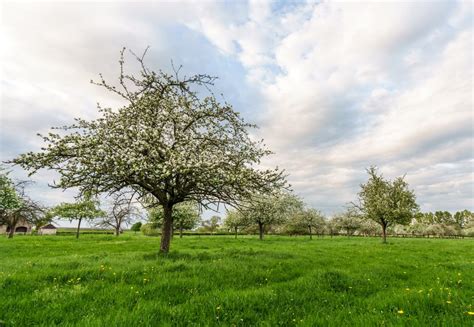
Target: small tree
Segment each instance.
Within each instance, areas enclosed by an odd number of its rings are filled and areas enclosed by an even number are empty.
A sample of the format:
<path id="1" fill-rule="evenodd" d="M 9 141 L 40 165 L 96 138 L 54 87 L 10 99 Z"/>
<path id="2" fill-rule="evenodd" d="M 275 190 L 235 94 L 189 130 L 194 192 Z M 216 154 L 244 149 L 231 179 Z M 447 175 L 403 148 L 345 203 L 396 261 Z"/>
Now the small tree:
<path id="1" fill-rule="evenodd" d="M 370 236 L 374 235 L 378 235 L 380 231 L 380 225 L 373 221 L 372 220 L 362 219 L 360 223 L 359 232 L 363 235 Z"/>
<path id="2" fill-rule="evenodd" d="M 222 219 L 218 216 L 214 215 L 209 220 L 209 229 L 211 233 L 215 233 L 215 231 L 219 228 L 221 220 Z"/>
<path id="3" fill-rule="evenodd" d="M 362 222 L 360 216 L 355 208 L 348 208 L 345 212 L 335 215 L 334 222 L 337 226 L 338 230 L 341 230 L 345 232 L 347 236 L 352 236 L 355 232 L 361 228 Z"/>
<path id="4" fill-rule="evenodd" d="M 23 204 L 23 200 L 19 197 L 11 180 L 7 175 L 8 174 L 2 172 L 0 175 L 0 224 L 5 225 L 9 228 L 9 232 L 8 237 L 12 238 L 14 234 L 14 231 L 20 217 L 17 213 Z"/>
<path id="5" fill-rule="evenodd" d="M 180 238 L 182 238 L 184 230 L 192 229 L 196 227 L 200 220 L 200 215 L 198 205 L 195 203 L 190 202 L 186 203 L 181 203 L 176 206 L 173 212 L 172 218 L 173 224 L 180 233 Z M 165 218 L 163 209 L 159 208 L 154 208 L 149 211 L 149 221 L 157 227 L 161 227 Z"/>
<path id="6" fill-rule="evenodd" d="M 451 224 L 454 222 L 453 217 L 451 213 L 447 211 L 436 211 L 434 214 L 434 219 L 435 223 L 440 224 Z"/>
<path id="7" fill-rule="evenodd" d="M 332 238 L 335 234 L 339 233 L 339 229 L 340 227 L 337 221 L 334 218 L 336 217 L 331 217 L 326 223 L 326 230 Z"/>
<path id="8" fill-rule="evenodd" d="M 139 222 L 134 223 L 131 227 L 131 231 L 134 231 L 136 235 L 136 232 L 139 232 L 142 226 L 142 222 L 139 221 Z"/>
<path id="9" fill-rule="evenodd" d="M 286 185 L 283 171 L 276 169 L 258 170 L 258 163 L 271 152 L 265 148 L 262 141 L 253 141 L 247 130 L 256 126 L 245 122 L 229 103 L 220 103 L 211 91 L 207 96 L 197 93 L 212 86 L 215 79 L 207 74 L 181 78 L 177 69 L 172 75 L 161 71 L 153 71 L 146 67 L 143 56 L 134 56 L 141 68 L 136 75 L 124 73 L 124 48 L 120 56 L 120 68 L 119 85 L 110 85 L 100 74 L 100 81 L 95 83 L 125 100 L 126 105 L 116 110 L 98 107 L 101 117 L 90 121 L 79 118 L 70 126 L 62 128 L 65 133 L 50 133 L 42 138 L 46 144 L 39 153 L 30 152 L 19 156 L 12 162 L 21 166 L 32 174 L 43 168 L 56 171 L 61 177 L 54 187 L 63 188 L 79 187 L 81 192 L 112 193 L 125 188 L 131 188 L 141 196 L 150 198 L 153 205 L 162 208 L 164 215 L 161 237 L 160 251 L 166 254 L 169 250 L 173 225 L 172 211 L 175 205 L 183 202 L 194 201 L 204 206 L 222 203 L 237 205 L 255 192 L 264 194 Z"/>
<path id="10" fill-rule="evenodd" d="M 25 187 L 28 182 L 22 181 L 15 183 L 9 178 L 7 173 L 0 171 L 0 225 L 6 225 L 8 231 L 8 238 L 13 238 L 17 224 L 22 221 L 34 224 L 35 222 L 44 218 L 44 208 L 38 203 L 30 199 L 25 192 Z"/>
<path id="11" fill-rule="evenodd" d="M 409 223 L 416 213 L 418 209 L 414 192 L 408 188 L 408 184 L 405 182 L 404 177 L 399 177 L 392 181 L 385 179 L 382 175 L 378 173 L 376 167 L 372 167 L 367 170 L 370 179 L 365 184 L 361 184 L 361 190 L 358 195 L 358 203 L 353 203 L 355 207 L 359 210 L 364 218 L 377 222 L 382 228 L 382 232 L 383 242 L 386 243 L 386 235 L 387 227 L 396 224 L 405 225 Z"/>
<path id="12" fill-rule="evenodd" d="M 77 220 L 78 222 L 76 233 L 76 238 L 79 238 L 81 223 L 84 220 L 91 220 L 102 217 L 106 215 L 103 211 L 99 209 L 99 202 L 93 199 L 91 195 L 87 194 L 84 197 L 80 198 L 77 202 L 73 203 L 62 203 L 53 208 L 49 214 L 53 217 L 56 217 L 68 219 L 70 221 Z"/>
<path id="13" fill-rule="evenodd" d="M 52 218 L 51 216 L 47 214 L 49 209 L 45 208 L 41 211 L 43 211 L 43 214 L 34 216 L 31 220 L 30 223 L 34 225 L 35 227 L 36 232 L 37 232 L 41 229 L 40 228 L 50 223 L 52 223 Z"/>
<path id="14" fill-rule="evenodd" d="M 257 224 L 259 232 L 259 239 L 263 240 L 265 229 L 272 225 L 277 225 L 282 224 L 291 216 L 302 210 L 303 204 L 301 200 L 291 193 L 282 192 L 274 194 L 254 194 L 243 206 L 242 214 L 247 225 L 252 224 Z"/>
<path id="15" fill-rule="evenodd" d="M 464 211 L 459 211 L 454 214 L 453 219 L 454 223 L 461 229 L 463 229 L 472 222 L 474 222 L 474 213 L 469 211 L 470 210 L 462 210 Z"/>
<path id="16" fill-rule="evenodd" d="M 310 236 L 310 239 L 312 239 L 313 233 L 315 231 L 319 231 L 319 232 L 323 230 L 325 225 L 325 219 L 323 214 L 318 210 L 312 208 L 306 209 L 301 212 L 298 216 L 298 220 L 300 224 L 304 226 L 307 230 Z"/>
<path id="17" fill-rule="evenodd" d="M 103 227 L 113 227 L 115 236 L 119 236 L 121 231 L 122 227 L 130 224 L 135 218 L 139 217 L 139 211 L 134 202 L 133 197 L 133 193 L 127 192 L 120 192 L 113 195 L 111 199 L 108 212 L 101 219 L 97 224 L 98 226 Z"/>
<path id="18" fill-rule="evenodd" d="M 238 234 L 239 229 L 245 226 L 245 222 L 244 218 L 240 212 L 236 210 L 229 210 L 224 221 L 224 226 L 228 228 L 230 230 L 234 232 L 235 236 L 236 239 Z"/>

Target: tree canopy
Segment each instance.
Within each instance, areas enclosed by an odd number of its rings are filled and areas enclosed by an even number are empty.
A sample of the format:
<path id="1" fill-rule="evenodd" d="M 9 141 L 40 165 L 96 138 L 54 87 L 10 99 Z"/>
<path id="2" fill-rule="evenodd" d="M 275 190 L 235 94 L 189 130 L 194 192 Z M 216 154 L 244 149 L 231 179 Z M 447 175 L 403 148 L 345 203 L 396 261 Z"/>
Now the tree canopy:
<path id="1" fill-rule="evenodd" d="M 106 213 L 100 220 L 97 224 L 97 226 L 104 227 L 109 227 L 113 228 L 116 236 L 119 236 L 124 226 L 131 224 L 134 219 L 140 217 L 140 213 L 137 207 L 133 197 L 133 193 L 126 191 L 118 192 L 111 196 L 108 203 L 108 209 Z M 140 229 L 141 225 L 137 228 Z"/>
<path id="2" fill-rule="evenodd" d="M 145 66 L 144 55 L 140 57 L 133 54 L 141 67 L 139 75 L 127 74 L 124 70 L 124 50 L 121 51 L 119 85 L 110 85 L 100 74 L 100 81 L 96 84 L 123 98 L 128 103 L 116 110 L 99 106 L 100 118 L 94 120 L 76 119 L 74 124 L 60 128 L 62 133 L 50 133 L 42 137 L 45 144 L 41 151 L 23 154 L 13 160 L 32 174 L 42 168 L 50 169 L 59 173 L 60 179 L 54 186 L 60 188 L 78 187 L 83 192 L 104 192 L 113 193 L 124 188 L 131 188 L 141 196 L 149 196 L 155 205 L 163 206 L 166 219 L 162 229 L 161 252 L 168 252 L 172 227 L 172 211 L 175 204 L 187 201 L 194 201 L 205 206 L 215 203 L 237 204 L 255 192 L 267 193 L 286 184 L 282 171 L 276 168 L 262 170 L 257 167 L 261 159 L 271 153 L 260 141 L 252 140 L 247 130 L 256 126 L 245 122 L 229 103 L 220 103 L 212 93 L 205 96 L 198 95 L 198 89 L 210 88 L 215 79 L 207 74 L 181 78 L 177 69 L 173 75 L 161 71 L 155 72 Z"/>
<path id="3" fill-rule="evenodd" d="M 253 224 L 257 224 L 259 228 L 259 236 L 262 241 L 265 231 L 268 226 L 281 224 L 286 221 L 291 214 L 295 214 L 303 209 L 303 202 L 296 196 L 288 192 L 274 192 L 270 194 L 255 194 L 243 204 L 242 214 L 247 225 Z"/>
<path id="4" fill-rule="evenodd" d="M 312 208 L 306 208 L 295 215 L 295 223 L 296 225 L 306 229 L 310 236 L 310 239 L 312 239 L 313 232 L 315 231 L 319 233 L 323 232 L 325 225 L 325 219 L 323 214 L 319 210 Z"/>
<path id="5" fill-rule="evenodd" d="M 12 238 L 15 232 L 15 227 L 22 221 L 32 224 L 34 224 L 45 219 L 44 215 L 45 209 L 43 206 L 26 195 L 25 187 L 28 182 L 24 181 L 14 182 L 4 170 L 0 170 L 0 225 L 6 225 L 9 230 L 8 237 Z"/>
<path id="6" fill-rule="evenodd" d="M 224 226 L 230 230 L 234 232 L 236 239 L 239 229 L 240 229 L 246 225 L 246 223 L 244 217 L 241 212 L 240 212 L 236 210 L 228 210 L 224 222 Z"/>
<path id="7" fill-rule="evenodd" d="M 52 208 L 48 214 L 52 217 L 56 217 L 63 218 L 70 220 L 77 220 L 78 224 L 76 234 L 76 238 L 79 238 L 80 227 L 83 220 L 91 220 L 102 217 L 106 217 L 106 213 L 99 208 L 99 202 L 92 197 L 91 195 L 86 193 L 82 198 L 78 199 L 78 201 L 73 203 L 62 203 Z"/>

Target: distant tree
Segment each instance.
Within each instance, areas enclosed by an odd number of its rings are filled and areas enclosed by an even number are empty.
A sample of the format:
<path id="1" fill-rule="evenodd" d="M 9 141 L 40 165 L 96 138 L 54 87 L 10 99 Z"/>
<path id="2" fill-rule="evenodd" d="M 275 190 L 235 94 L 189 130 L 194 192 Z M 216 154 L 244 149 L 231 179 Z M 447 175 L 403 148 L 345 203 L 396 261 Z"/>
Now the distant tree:
<path id="1" fill-rule="evenodd" d="M 423 212 L 417 212 L 414 217 L 417 222 L 426 225 L 433 224 L 437 223 L 435 215 L 431 212 L 427 212 L 421 213 Z"/>
<path id="2" fill-rule="evenodd" d="M 8 177 L 8 173 L 3 170 L 0 170 L 0 225 L 3 225 L 7 226 L 8 234 L 8 238 L 13 238 L 17 224 L 22 221 L 25 221 L 31 224 L 33 224 L 44 216 L 45 208 L 28 197 L 25 192 L 25 187 L 28 183 L 24 181 L 20 181 L 15 183 Z"/>
<path id="3" fill-rule="evenodd" d="M 148 222 L 148 223 L 143 224 L 140 229 L 143 234 L 147 236 L 160 236 L 160 226 L 156 223 L 152 222 Z"/>
<path id="4" fill-rule="evenodd" d="M 242 213 L 244 217 L 246 224 L 257 224 L 259 231 L 259 239 L 263 240 L 265 229 L 266 228 L 272 225 L 282 224 L 292 215 L 302 210 L 303 204 L 301 200 L 293 194 L 286 192 L 280 192 L 272 195 L 264 194 L 254 194 L 243 206 Z"/>
<path id="5" fill-rule="evenodd" d="M 139 73 L 134 75 L 124 72 L 124 48 L 119 59 L 120 66 L 119 85 L 109 84 L 100 74 L 100 81 L 95 83 L 118 96 L 127 103 L 117 110 L 99 107 L 100 117 L 94 120 L 77 119 L 73 125 L 62 128 L 64 133 L 51 133 L 42 137 L 45 144 L 40 152 L 23 154 L 11 161 L 27 170 L 32 174 L 43 168 L 56 171 L 60 176 L 57 188 L 79 187 L 81 192 L 112 193 L 125 188 L 131 188 L 144 197 L 148 197 L 154 206 L 161 207 L 164 213 L 161 237 L 160 251 L 166 254 L 169 250 L 173 227 L 173 209 L 178 203 L 194 201 L 204 206 L 220 203 L 237 204 L 254 192 L 267 193 L 286 185 L 283 171 L 276 169 L 258 170 L 259 161 L 271 153 L 261 141 L 254 141 L 249 135 L 248 130 L 256 126 L 245 122 L 229 103 L 220 103 L 211 91 L 206 95 L 198 92 L 211 87 L 215 79 L 207 74 L 181 78 L 178 69 L 172 75 L 161 71 L 153 71 L 146 67 L 143 56 L 132 54 L 140 67 Z"/>
<path id="6" fill-rule="evenodd" d="M 361 228 L 362 224 L 361 217 L 357 210 L 354 208 L 349 208 L 343 212 L 338 214 L 333 218 L 334 222 L 337 226 L 338 230 L 341 230 L 345 232 L 347 236 L 352 236 L 357 231 Z"/>
<path id="7" fill-rule="evenodd" d="M 318 210 L 312 208 L 308 208 L 296 213 L 293 220 L 289 223 L 306 229 L 306 230 L 312 240 L 313 232 L 316 231 L 319 233 L 323 231 L 325 226 L 325 219 L 323 214 Z"/>
<path id="8" fill-rule="evenodd" d="M 454 225 L 439 223 L 441 224 L 432 224 L 428 226 L 425 227 L 424 233 L 428 235 L 447 236 L 451 236 L 456 235 L 459 233 Z"/>
<path id="9" fill-rule="evenodd" d="M 369 236 L 374 235 L 378 235 L 380 231 L 380 225 L 375 222 L 371 220 L 362 219 L 360 223 L 359 232 L 363 235 Z"/>
<path id="10" fill-rule="evenodd" d="M 40 215 L 35 215 L 37 216 L 32 217 L 30 223 L 35 226 L 35 230 L 38 232 L 42 227 L 53 222 L 53 221 L 52 217 L 48 214 L 49 210 L 47 208 L 43 208 Z"/>
<path id="11" fill-rule="evenodd" d="M 386 235 L 387 227 L 396 224 L 404 225 L 409 223 L 416 213 L 418 209 L 414 192 L 409 189 L 404 177 L 399 177 L 392 181 L 385 179 L 382 175 L 378 173 L 376 167 L 372 167 L 367 170 L 370 179 L 366 183 L 361 185 L 361 190 L 358 195 L 358 202 L 353 205 L 359 210 L 364 218 L 377 222 L 382 228 L 382 232 L 383 242 L 386 243 Z"/>
<path id="12" fill-rule="evenodd" d="M 135 223 L 131 226 L 131 230 L 135 232 L 136 235 L 136 232 L 139 232 L 142 226 L 142 221 L 141 223 L 140 221 Z"/>
<path id="13" fill-rule="evenodd" d="M 327 221 L 326 224 L 325 228 L 331 237 L 332 238 L 335 234 L 339 233 L 339 228 L 340 228 L 338 223 L 333 217 Z"/>
<path id="14" fill-rule="evenodd" d="M 2 171 L 0 175 L 0 224 L 5 225 L 9 228 L 10 232 L 8 237 L 13 238 L 15 227 L 21 217 L 17 214 L 23 203 L 22 199 L 18 195 L 16 191 L 13 183 L 11 179 Z"/>
<path id="15" fill-rule="evenodd" d="M 452 224 L 454 221 L 451 213 L 447 211 L 436 211 L 434 214 L 434 219 L 435 223 L 440 224 Z"/>
<path id="16" fill-rule="evenodd" d="M 123 227 L 129 225 L 134 219 L 139 217 L 140 214 L 133 197 L 133 192 L 124 191 L 113 194 L 109 202 L 109 208 L 105 215 L 103 216 L 97 224 L 97 226 L 104 227 L 110 227 L 114 229 L 115 236 L 119 236 L 121 231 Z"/>
<path id="17" fill-rule="evenodd" d="M 209 220 L 209 228 L 211 232 L 211 233 L 215 233 L 215 231 L 219 228 L 221 220 L 222 219 L 218 216 L 214 215 Z"/>
<path id="18" fill-rule="evenodd" d="M 414 216 L 412 222 L 412 224 L 416 224 L 414 223 L 420 224 L 424 224 L 425 222 L 425 214 L 422 212 L 417 212 Z"/>
<path id="19" fill-rule="evenodd" d="M 459 211 L 454 214 L 453 218 L 453 222 L 461 229 L 463 229 L 472 222 L 474 222 L 474 213 L 469 211 L 470 210 L 462 210 L 464 211 Z"/>
<path id="20" fill-rule="evenodd" d="M 235 236 L 236 239 L 238 234 L 239 229 L 240 229 L 246 225 L 244 218 L 240 212 L 236 210 L 229 210 L 224 221 L 224 226 L 228 228 L 230 230 L 234 232 Z"/>
<path id="21" fill-rule="evenodd" d="M 173 224 L 179 232 L 181 238 L 183 235 L 183 230 L 189 230 L 195 228 L 198 224 L 200 220 L 200 216 L 199 209 L 197 203 L 188 202 L 178 204 L 173 212 L 172 219 Z M 149 211 L 149 222 L 154 223 L 157 228 L 161 227 L 165 218 L 163 209 L 159 207 L 158 208 L 154 208 Z"/>
<path id="22" fill-rule="evenodd" d="M 76 238 L 79 238 L 81 223 L 83 220 L 87 220 L 91 221 L 97 218 L 103 217 L 107 214 L 99 209 L 99 204 L 98 200 L 94 199 L 91 195 L 86 193 L 83 197 L 79 198 L 78 202 L 72 203 L 62 203 L 58 205 L 51 209 L 49 213 L 52 217 L 56 217 L 68 219 L 70 221 L 77 220 L 78 222 L 76 233 Z"/>

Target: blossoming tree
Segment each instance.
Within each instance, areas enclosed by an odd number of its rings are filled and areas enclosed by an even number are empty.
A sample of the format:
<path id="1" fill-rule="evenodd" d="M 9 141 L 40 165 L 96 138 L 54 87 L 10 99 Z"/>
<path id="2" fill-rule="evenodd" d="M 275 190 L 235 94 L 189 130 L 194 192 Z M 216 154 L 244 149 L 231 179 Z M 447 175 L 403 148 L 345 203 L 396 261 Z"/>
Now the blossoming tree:
<path id="1" fill-rule="evenodd" d="M 378 173 L 376 167 L 370 167 L 367 171 L 369 178 L 365 184 L 361 184 L 361 190 L 358 195 L 358 202 L 353 204 L 356 209 L 360 210 L 362 217 L 368 220 L 374 221 L 382 227 L 382 232 L 383 242 L 386 243 L 386 233 L 387 227 L 397 224 L 405 225 L 408 224 L 417 212 L 419 207 L 416 202 L 416 197 L 413 190 L 409 189 L 404 177 L 399 177 L 393 180 L 388 180 Z"/>
<path id="2" fill-rule="evenodd" d="M 14 182 L 0 166 L 0 225 L 6 225 L 8 232 L 8 238 L 13 238 L 17 224 L 22 221 L 37 225 L 41 222 L 48 221 L 44 214 L 45 210 L 43 206 L 26 195 L 25 186 L 30 182 L 24 181 L 18 181 Z"/>
<path id="3" fill-rule="evenodd" d="M 152 71 L 144 65 L 144 56 L 133 55 L 141 67 L 139 75 L 129 75 L 124 72 L 124 48 L 121 52 L 119 86 L 110 85 L 100 74 L 100 82 L 94 82 L 126 100 L 126 105 L 116 110 L 99 106 L 101 117 L 94 120 L 77 119 L 74 124 L 61 128 L 63 133 L 50 133 L 42 138 L 46 144 L 40 152 L 31 152 L 18 156 L 13 162 L 28 170 L 31 174 L 42 168 L 52 169 L 59 173 L 61 179 L 53 186 L 59 188 L 79 187 L 82 192 L 113 193 L 125 188 L 132 188 L 140 196 L 145 197 L 155 206 L 161 206 L 164 211 L 160 250 L 165 253 L 169 251 L 173 221 L 172 214 L 174 205 L 187 201 L 195 201 L 204 206 L 220 203 L 237 204 L 254 192 L 266 193 L 285 185 L 283 171 L 276 169 L 263 170 L 256 167 L 262 158 L 270 153 L 260 141 L 252 140 L 247 130 L 255 126 L 245 122 L 229 103 L 220 103 L 210 91 L 205 97 L 198 94 L 198 90 L 206 90 L 213 84 L 214 78 L 207 75 L 198 75 L 180 78 L 179 69 L 173 74 Z"/>
<path id="4" fill-rule="evenodd" d="M 246 225 L 258 224 L 259 233 L 259 239 L 263 240 L 265 232 L 265 229 L 272 225 L 279 225 L 284 223 L 293 215 L 297 215 L 303 208 L 303 202 L 295 195 L 289 192 L 272 192 L 274 193 L 258 194 L 253 194 L 243 205 L 241 212 Z"/>
<path id="5" fill-rule="evenodd" d="M 85 193 L 84 196 L 73 203 L 62 203 L 56 206 L 49 211 L 48 214 L 51 218 L 58 217 L 58 218 L 67 219 L 72 222 L 74 220 L 78 221 L 76 232 L 76 238 L 79 238 L 80 232 L 81 222 L 84 220 L 92 221 L 97 218 L 100 218 L 106 216 L 106 213 L 99 208 L 99 202 L 90 195 L 90 193 Z"/>

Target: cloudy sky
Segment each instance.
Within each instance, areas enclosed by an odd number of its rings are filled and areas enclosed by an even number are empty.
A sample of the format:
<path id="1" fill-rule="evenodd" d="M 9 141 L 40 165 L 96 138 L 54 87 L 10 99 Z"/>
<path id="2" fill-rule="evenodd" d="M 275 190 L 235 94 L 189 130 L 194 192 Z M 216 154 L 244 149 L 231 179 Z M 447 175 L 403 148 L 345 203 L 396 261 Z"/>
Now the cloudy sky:
<path id="1" fill-rule="evenodd" d="M 119 50 L 124 46 L 141 53 L 149 45 L 148 63 L 151 68 L 170 70 L 171 60 L 187 74 L 204 73 L 219 76 L 216 88 L 247 120 L 259 124 L 258 134 L 275 153 L 266 163 L 286 169 L 294 189 L 310 205 L 330 214 L 341 210 L 346 203 L 355 199 L 359 184 L 366 180 L 365 168 L 375 164 L 389 178 L 405 174 L 423 211 L 474 209 L 473 9 L 472 2 L 405 2 L 393 3 L 308 1 L 274 2 L 255 1 L 183 2 L 35 2 L 1 2 L 1 91 L 0 142 L 1 160 L 8 160 L 22 152 L 39 149 L 41 145 L 36 133 L 71 122 L 73 117 L 97 117 L 96 104 L 119 106 L 120 100 L 89 83 L 100 72 L 111 81 L 117 79 Z M 32 177 L 37 182 L 29 192 L 49 205 L 71 198 L 75 193 L 48 189 L 55 176 L 46 171 Z M 15 167 L 14 176 L 24 178 L 25 174 Z"/>

